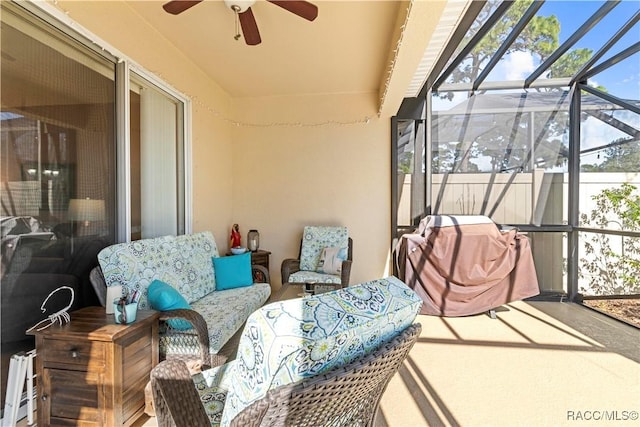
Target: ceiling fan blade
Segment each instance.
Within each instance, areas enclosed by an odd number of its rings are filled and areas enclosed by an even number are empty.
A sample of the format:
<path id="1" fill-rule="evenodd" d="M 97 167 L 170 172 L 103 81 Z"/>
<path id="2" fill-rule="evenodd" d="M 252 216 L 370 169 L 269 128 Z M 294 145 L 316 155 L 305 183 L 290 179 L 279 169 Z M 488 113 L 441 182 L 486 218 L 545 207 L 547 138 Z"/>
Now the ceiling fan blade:
<path id="1" fill-rule="evenodd" d="M 204 0 L 173 0 L 168 2 L 163 5 L 163 9 L 168 13 L 176 15 L 183 12 L 199 3 Z"/>
<path id="2" fill-rule="evenodd" d="M 279 6 L 284 9 L 301 17 L 310 21 L 315 20 L 318 15 L 318 7 L 311 3 L 306 1 L 290 0 L 267 0 L 270 2 Z"/>
<path id="3" fill-rule="evenodd" d="M 261 39 L 260 35 L 255 18 L 250 7 L 244 12 L 238 15 L 244 38 L 247 45 L 256 45 L 261 43 Z"/>

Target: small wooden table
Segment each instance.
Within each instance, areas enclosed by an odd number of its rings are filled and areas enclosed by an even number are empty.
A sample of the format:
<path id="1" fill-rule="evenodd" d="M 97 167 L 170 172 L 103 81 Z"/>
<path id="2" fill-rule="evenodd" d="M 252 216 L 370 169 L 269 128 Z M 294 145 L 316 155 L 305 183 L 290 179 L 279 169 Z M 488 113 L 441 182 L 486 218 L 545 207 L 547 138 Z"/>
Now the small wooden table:
<path id="1" fill-rule="evenodd" d="M 252 265 L 259 265 L 264 266 L 269 271 L 269 260 L 271 252 L 265 250 L 259 249 L 251 253 L 251 261 Z"/>
<path id="2" fill-rule="evenodd" d="M 41 331 L 29 331 L 36 339 L 36 365 L 38 397 L 37 421 L 39 426 L 64 425 L 129 426 L 143 414 L 145 405 L 144 389 L 149 379 L 150 370 L 158 363 L 158 312 L 139 310 L 133 323 L 126 325 L 115 324 L 113 315 L 106 315 L 104 307 L 87 307 L 71 313 L 71 321 L 61 326 L 56 324 Z"/>

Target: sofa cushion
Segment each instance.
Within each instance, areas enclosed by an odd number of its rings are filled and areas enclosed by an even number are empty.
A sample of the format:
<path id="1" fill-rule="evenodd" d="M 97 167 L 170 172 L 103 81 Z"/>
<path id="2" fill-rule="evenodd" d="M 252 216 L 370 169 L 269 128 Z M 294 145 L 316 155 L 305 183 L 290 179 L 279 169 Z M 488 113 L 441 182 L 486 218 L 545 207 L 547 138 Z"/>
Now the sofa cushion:
<path id="1" fill-rule="evenodd" d="M 211 258 L 219 255 L 215 240 L 210 232 L 202 232 L 187 235 L 159 237 L 112 245 L 99 251 L 98 258 L 107 286 L 122 285 L 129 288 L 130 292 L 137 290 L 141 293 L 139 309 L 150 309 L 147 299 L 147 289 L 153 280 L 158 279 L 174 287 L 190 304 L 215 290 L 215 278 L 211 263 Z"/>
<path id="2" fill-rule="evenodd" d="M 257 310 L 268 300 L 271 293 L 271 286 L 267 283 L 257 283 L 246 287 L 214 292 L 191 304 L 192 308 L 203 316 L 209 330 L 209 353 L 217 354 L 225 343 L 240 329 L 251 313 Z M 190 348 L 185 348 L 186 343 L 173 340 L 170 336 L 160 336 L 161 349 L 170 354 L 178 354 L 183 353 L 192 354 L 199 348 L 194 335 Z"/>
<path id="3" fill-rule="evenodd" d="M 348 232 L 346 227 L 324 226 L 305 226 L 303 232 L 303 237 L 301 246 L 300 265 L 300 270 L 315 271 L 317 267 L 321 254 L 322 250 L 327 247 L 348 247 Z"/>
<path id="4" fill-rule="evenodd" d="M 249 286 L 253 284 L 251 264 L 251 253 L 247 252 L 243 254 L 221 257 L 216 257 L 212 258 L 217 290 L 223 290 Z"/>
<path id="5" fill-rule="evenodd" d="M 423 302 L 409 287 L 395 277 L 389 277 L 314 296 L 277 302 L 265 306 L 251 314 L 241 336 L 235 363 L 230 371 L 229 389 L 222 418 L 221 425 L 226 426 L 241 411 L 255 401 L 265 396 L 268 390 L 320 374 L 334 367 L 346 364 L 360 356 L 371 352 L 383 342 L 394 337 L 413 322 Z"/>
<path id="6" fill-rule="evenodd" d="M 164 311 L 176 309 L 191 309 L 190 305 L 178 291 L 169 285 L 161 281 L 156 279 L 148 286 L 148 301 L 152 309 L 160 311 Z M 166 322 L 173 328 L 180 330 L 192 329 L 191 323 L 185 320 L 179 319 L 171 319 Z"/>
<path id="7" fill-rule="evenodd" d="M 313 271 L 301 271 L 303 270 L 290 274 L 288 281 L 291 283 L 296 283 L 315 282 L 320 283 L 341 284 L 341 276 L 339 275 L 328 274 L 320 273 Z"/>

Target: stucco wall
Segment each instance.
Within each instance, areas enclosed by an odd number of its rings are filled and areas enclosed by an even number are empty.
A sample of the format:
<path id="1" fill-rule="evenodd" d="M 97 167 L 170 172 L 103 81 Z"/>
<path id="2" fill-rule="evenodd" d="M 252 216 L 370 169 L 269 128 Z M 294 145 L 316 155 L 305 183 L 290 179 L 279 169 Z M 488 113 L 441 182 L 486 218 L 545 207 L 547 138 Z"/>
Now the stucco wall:
<path id="1" fill-rule="evenodd" d="M 234 221 L 239 223 L 245 235 L 249 228 L 257 228 L 261 234 L 261 247 L 272 251 L 271 272 L 278 286 L 280 278 L 279 266 L 283 258 L 297 257 L 303 225 L 346 225 L 354 242 L 354 260 L 350 283 L 357 283 L 386 274 L 389 240 L 390 203 L 389 150 L 390 120 L 376 118 L 376 94 L 360 94 L 237 99 L 234 103 L 235 114 L 243 124 L 233 129 L 234 152 L 233 211 Z"/>

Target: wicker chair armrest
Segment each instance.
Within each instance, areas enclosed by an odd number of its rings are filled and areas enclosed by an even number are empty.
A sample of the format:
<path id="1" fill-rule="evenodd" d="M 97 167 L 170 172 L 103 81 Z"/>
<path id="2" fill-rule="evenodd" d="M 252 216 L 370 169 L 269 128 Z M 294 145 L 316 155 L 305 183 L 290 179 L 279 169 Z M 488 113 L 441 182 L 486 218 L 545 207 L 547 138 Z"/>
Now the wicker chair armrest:
<path id="1" fill-rule="evenodd" d="M 204 370 L 211 366 L 211 358 L 209 352 L 209 343 L 210 345 L 207 323 L 201 314 L 194 310 L 188 309 L 176 309 L 160 312 L 160 321 L 166 321 L 172 319 L 183 319 L 190 322 L 197 334 L 200 351 L 200 356 Z M 177 332 L 174 328 L 173 333 Z"/>
<path id="2" fill-rule="evenodd" d="M 300 259 L 293 259 L 289 258 L 282 261 L 281 268 L 282 283 L 287 283 L 290 275 L 295 272 L 300 271 Z"/>
<path id="3" fill-rule="evenodd" d="M 254 283 L 270 283 L 270 278 L 268 269 L 266 267 L 259 265 L 252 265 L 252 275 Z"/>
<path id="4" fill-rule="evenodd" d="M 352 264 L 352 260 L 346 260 L 342 262 L 341 277 L 341 287 L 345 287 L 349 285 L 350 277 L 350 273 Z"/>
<path id="5" fill-rule="evenodd" d="M 193 382 L 190 372 L 184 362 L 179 360 L 168 360 L 162 362 L 153 368 L 150 375 L 155 413 L 158 426 L 201 426 L 210 425 L 210 421 Z"/>

